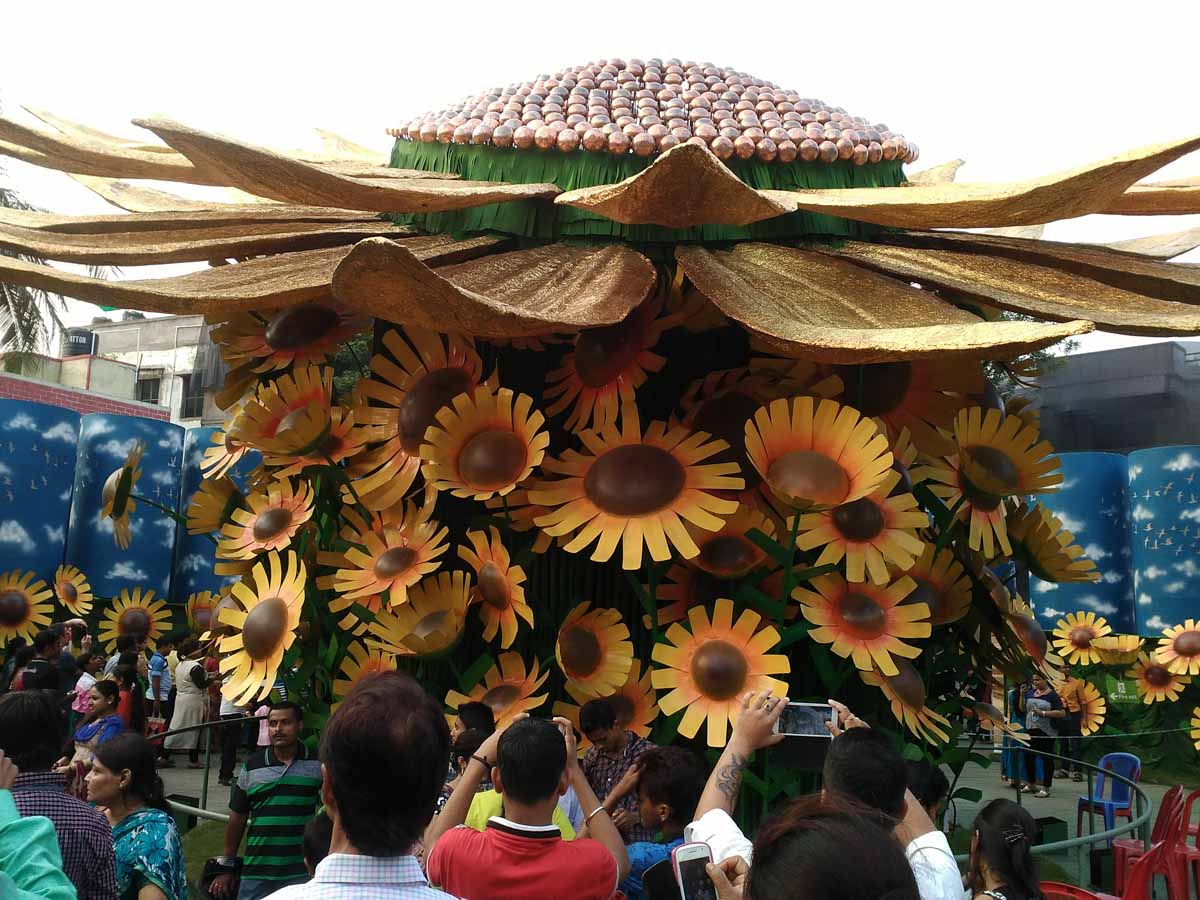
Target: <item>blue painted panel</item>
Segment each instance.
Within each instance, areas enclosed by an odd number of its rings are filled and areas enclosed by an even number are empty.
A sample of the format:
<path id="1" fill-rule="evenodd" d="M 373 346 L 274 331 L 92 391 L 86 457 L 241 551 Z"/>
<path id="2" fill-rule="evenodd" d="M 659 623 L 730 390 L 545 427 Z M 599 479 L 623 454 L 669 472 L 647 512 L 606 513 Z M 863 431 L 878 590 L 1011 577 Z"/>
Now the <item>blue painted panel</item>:
<path id="1" fill-rule="evenodd" d="M 14 569 L 31 570 L 50 584 L 56 569 L 63 561 L 67 537 L 67 522 L 76 467 L 76 453 L 81 416 L 73 410 L 22 400 L 0 399 L 0 572 Z"/>

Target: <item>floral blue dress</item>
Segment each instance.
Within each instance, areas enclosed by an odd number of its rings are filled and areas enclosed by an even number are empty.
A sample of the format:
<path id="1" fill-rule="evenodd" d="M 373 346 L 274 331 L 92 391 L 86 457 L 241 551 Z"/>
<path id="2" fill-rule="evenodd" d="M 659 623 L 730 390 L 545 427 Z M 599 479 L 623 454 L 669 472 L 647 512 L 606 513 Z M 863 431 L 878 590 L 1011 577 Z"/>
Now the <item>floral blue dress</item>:
<path id="1" fill-rule="evenodd" d="M 135 900 L 141 887 L 148 883 L 158 886 L 170 900 L 189 900 L 181 842 L 174 820 L 166 812 L 148 807 L 143 807 L 113 826 L 118 896 L 121 900 Z"/>

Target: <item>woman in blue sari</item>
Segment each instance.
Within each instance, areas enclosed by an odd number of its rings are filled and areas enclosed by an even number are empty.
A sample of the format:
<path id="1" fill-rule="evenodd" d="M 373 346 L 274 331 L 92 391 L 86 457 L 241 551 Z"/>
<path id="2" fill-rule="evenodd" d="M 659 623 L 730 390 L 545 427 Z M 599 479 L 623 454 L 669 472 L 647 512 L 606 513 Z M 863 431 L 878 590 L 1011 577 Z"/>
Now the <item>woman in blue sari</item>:
<path id="1" fill-rule="evenodd" d="M 155 748 L 141 735 L 125 733 L 98 746 L 92 768 L 87 777 L 89 800 L 104 809 L 112 826 L 115 853 L 118 900 L 189 900 L 180 838 L 174 820 L 166 811 L 162 783 L 155 770 Z"/>

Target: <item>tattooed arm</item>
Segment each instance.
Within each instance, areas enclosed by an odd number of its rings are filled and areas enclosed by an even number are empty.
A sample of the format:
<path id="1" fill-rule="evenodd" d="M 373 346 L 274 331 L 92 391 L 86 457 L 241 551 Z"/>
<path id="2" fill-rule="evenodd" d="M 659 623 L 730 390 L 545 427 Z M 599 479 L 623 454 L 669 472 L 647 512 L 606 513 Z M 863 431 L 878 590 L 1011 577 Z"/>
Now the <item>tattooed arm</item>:
<path id="1" fill-rule="evenodd" d="M 749 758 L 755 750 L 776 744 L 783 739 L 782 735 L 773 735 L 772 730 L 787 703 L 787 698 L 778 698 L 766 691 L 746 694 L 741 699 L 741 710 L 729 741 L 706 784 L 693 818 L 697 820 L 710 810 L 719 809 L 731 815 L 736 805 L 745 767 Z"/>

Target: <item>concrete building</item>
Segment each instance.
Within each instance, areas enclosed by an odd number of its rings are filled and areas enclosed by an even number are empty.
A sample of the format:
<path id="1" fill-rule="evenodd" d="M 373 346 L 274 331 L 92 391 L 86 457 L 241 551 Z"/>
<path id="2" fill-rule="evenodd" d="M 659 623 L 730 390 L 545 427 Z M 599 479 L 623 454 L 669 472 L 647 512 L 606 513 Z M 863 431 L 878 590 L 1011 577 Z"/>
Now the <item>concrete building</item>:
<path id="1" fill-rule="evenodd" d="M 1200 443 L 1200 341 L 1169 341 L 1064 357 L 1059 366 L 1039 379 L 1039 389 L 1031 393 L 1041 410 L 1042 435 L 1059 451 L 1101 451 L 1124 452 L 1146 447 Z"/>

